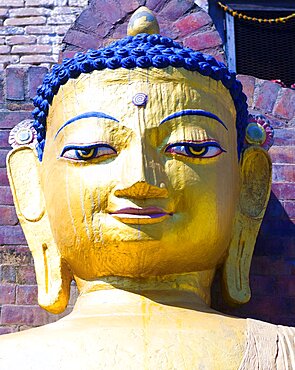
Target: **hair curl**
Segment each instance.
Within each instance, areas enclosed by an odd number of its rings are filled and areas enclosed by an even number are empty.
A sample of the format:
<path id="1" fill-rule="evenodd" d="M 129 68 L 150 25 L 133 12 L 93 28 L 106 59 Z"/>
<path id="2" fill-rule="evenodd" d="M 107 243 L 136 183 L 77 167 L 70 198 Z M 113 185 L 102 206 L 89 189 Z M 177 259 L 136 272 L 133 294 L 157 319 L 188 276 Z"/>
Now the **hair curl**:
<path id="1" fill-rule="evenodd" d="M 44 146 L 45 148 L 46 130 L 46 121 L 50 105 L 52 104 L 53 98 L 58 92 L 61 85 L 65 85 L 70 78 L 76 78 L 82 73 L 90 73 L 95 70 L 114 69 L 122 68 L 131 69 L 137 68 L 147 69 L 151 67 L 161 69 L 171 66 L 177 68 L 183 68 L 190 71 L 195 71 L 204 76 L 208 76 L 217 81 L 221 81 L 224 86 L 229 90 L 235 106 L 236 112 L 237 147 L 239 158 L 243 147 L 248 115 L 246 97 L 242 91 L 242 84 L 236 78 L 236 74 L 228 69 L 225 65 L 209 55 L 204 54 L 182 46 L 178 43 L 169 38 L 156 34 L 151 35 L 147 34 L 139 34 L 135 36 L 128 36 L 112 43 L 107 47 L 97 50 L 91 49 L 86 53 L 78 53 L 72 58 L 65 58 L 62 63 L 54 65 L 51 71 L 45 75 L 42 85 L 38 87 L 37 94 L 33 100 L 35 108 L 32 113 L 34 118 L 34 123 L 33 125 L 37 132 L 37 148 L 39 161 L 42 161 Z"/>

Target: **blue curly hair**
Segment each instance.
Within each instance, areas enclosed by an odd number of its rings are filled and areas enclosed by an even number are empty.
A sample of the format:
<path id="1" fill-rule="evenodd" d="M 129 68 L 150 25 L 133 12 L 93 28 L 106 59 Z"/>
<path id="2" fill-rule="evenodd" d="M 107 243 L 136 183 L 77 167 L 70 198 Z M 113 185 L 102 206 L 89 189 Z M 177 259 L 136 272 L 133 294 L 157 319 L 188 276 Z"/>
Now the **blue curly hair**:
<path id="1" fill-rule="evenodd" d="M 217 81 L 221 81 L 224 86 L 229 90 L 235 106 L 236 112 L 237 147 L 239 159 L 243 146 L 248 116 L 246 97 L 242 91 L 242 85 L 236 78 L 236 74 L 228 69 L 225 65 L 209 55 L 204 54 L 182 46 L 178 43 L 169 38 L 156 34 L 139 34 L 135 36 L 128 36 L 112 43 L 107 47 L 97 50 L 91 49 L 86 53 L 78 53 L 72 58 L 65 58 L 61 64 L 54 65 L 51 71 L 45 75 L 43 83 L 37 90 L 37 94 L 33 100 L 35 108 L 32 113 L 34 118 L 34 123 L 33 125 L 37 132 L 37 138 L 38 142 L 37 147 L 38 157 L 41 162 L 45 145 L 46 133 L 46 121 L 50 105 L 52 104 L 53 98 L 58 92 L 61 85 L 66 84 L 69 79 L 77 78 L 82 73 L 90 73 L 95 70 L 114 69 L 122 68 L 129 69 L 139 68 L 147 69 L 152 67 L 162 69 L 171 66 L 177 68 L 183 68 L 190 71 L 195 71 L 204 76 L 208 76 Z"/>

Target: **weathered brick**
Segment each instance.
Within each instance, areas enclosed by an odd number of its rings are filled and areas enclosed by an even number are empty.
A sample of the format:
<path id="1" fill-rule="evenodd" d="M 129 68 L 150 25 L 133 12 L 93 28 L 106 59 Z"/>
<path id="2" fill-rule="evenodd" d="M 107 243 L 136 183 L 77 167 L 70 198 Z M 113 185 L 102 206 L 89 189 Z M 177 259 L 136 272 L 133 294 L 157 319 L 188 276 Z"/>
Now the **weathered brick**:
<path id="1" fill-rule="evenodd" d="M 295 200 L 295 184 L 289 183 L 273 183 L 272 186 L 272 190 L 278 199 L 283 200 Z"/>
<path id="2" fill-rule="evenodd" d="M 14 207 L 10 206 L 4 206 L 0 205 L 0 225 L 16 225 L 18 222 L 18 220 Z"/>
<path id="3" fill-rule="evenodd" d="M 69 6 L 77 6 L 84 7 L 88 5 L 88 1 L 90 0 L 69 0 Z"/>
<path id="4" fill-rule="evenodd" d="M 6 157 L 9 151 L 6 149 L 0 149 L 0 168 L 4 168 L 6 165 Z"/>
<path id="5" fill-rule="evenodd" d="M 272 160 L 272 163 L 292 163 L 294 162 L 295 154 L 295 147 L 293 146 L 272 146 L 269 152 L 270 155 Z"/>
<path id="6" fill-rule="evenodd" d="M 5 186 L 0 186 L 0 204 L 3 205 L 11 205 L 15 204 L 13 202 L 12 194 L 10 188 L 11 187 Z"/>
<path id="7" fill-rule="evenodd" d="M 4 21 L 4 26 L 17 26 L 36 25 L 42 25 L 46 23 L 46 17 L 41 16 L 37 16 L 35 17 L 31 17 L 13 18 L 9 18 Z"/>
<path id="8" fill-rule="evenodd" d="M 187 35 L 212 22 L 211 18 L 210 17 L 207 13 L 203 11 L 198 11 L 200 12 L 195 12 L 178 20 L 174 23 L 174 25 L 179 32 L 180 37 L 186 36 Z"/>
<path id="9" fill-rule="evenodd" d="M 0 304 L 11 304 L 15 303 L 15 289 L 16 289 L 15 285 L 11 284 L 0 284 Z"/>
<path id="10" fill-rule="evenodd" d="M 41 16 L 47 16 L 51 14 L 51 10 L 44 8 L 39 7 L 37 8 L 30 8 L 26 7 L 26 8 L 13 9 L 9 10 L 9 16 L 12 17 L 22 17 Z"/>
<path id="11" fill-rule="evenodd" d="M 37 67 L 30 67 L 28 70 L 28 88 L 29 98 L 33 98 L 36 94 L 37 87 L 42 83 L 44 76 L 48 71 L 48 69 L 44 67 L 39 67 L 35 66 Z"/>
<path id="12" fill-rule="evenodd" d="M 32 64 L 49 63 L 53 63 L 57 62 L 57 58 L 53 58 L 55 57 L 51 55 L 41 55 L 37 54 L 35 55 L 27 55 L 23 56 L 20 58 L 20 62 L 26 64 Z"/>
<path id="13" fill-rule="evenodd" d="M 64 35 L 69 29 L 70 25 L 64 25 L 60 26 L 57 26 L 55 29 L 56 33 L 59 35 Z"/>
<path id="14" fill-rule="evenodd" d="M 0 147 L 5 148 L 10 148 L 9 144 L 8 143 L 9 131 L 4 131 L 0 130 Z"/>
<path id="15" fill-rule="evenodd" d="M 238 75 L 237 78 L 242 83 L 243 87 L 243 91 L 247 97 L 247 103 L 249 107 L 251 107 L 253 103 L 253 97 L 255 85 L 255 78 L 251 76 L 243 75 Z"/>
<path id="16" fill-rule="evenodd" d="M 36 43 L 37 37 L 33 35 L 18 35 L 14 36 L 10 36 L 6 38 L 6 44 L 9 45 L 26 44 L 32 44 Z"/>
<path id="17" fill-rule="evenodd" d="M 38 290 L 37 286 L 35 285 L 20 285 L 22 286 L 17 286 L 16 291 L 16 303 L 19 305 L 34 305 L 38 304 L 37 298 Z"/>
<path id="18" fill-rule="evenodd" d="M 295 210 L 294 201 L 284 201 L 284 209 L 288 217 L 292 219 L 295 219 Z M 294 254 L 295 252 L 295 247 L 294 249 Z"/>
<path id="19" fill-rule="evenodd" d="M 44 325 L 44 324 L 48 323 L 50 314 L 36 305 L 37 306 L 5 305 L 2 309 L 2 324 L 22 324 L 34 326 Z"/>
<path id="20" fill-rule="evenodd" d="M 58 46 L 60 49 L 60 44 L 62 43 L 63 37 L 61 36 L 55 35 L 49 36 L 51 35 L 40 35 L 42 36 L 38 36 L 37 44 L 50 44 L 54 46 Z"/>
<path id="21" fill-rule="evenodd" d="M 10 326 L 0 326 L 0 335 L 8 334 L 17 332 L 17 327 L 12 325 L 8 325 Z"/>
<path id="22" fill-rule="evenodd" d="M 8 67 L 6 70 L 6 95 L 7 99 L 12 100 L 24 100 L 25 98 L 25 85 L 24 81 L 26 73 L 25 69 L 23 68 Z"/>
<path id="23" fill-rule="evenodd" d="M 208 31 L 195 35 L 193 35 L 184 39 L 184 45 L 188 47 L 190 47 L 196 50 L 201 50 L 217 46 L 222 44 L 222 43 L 221 39 L 217 31 Z"/>
<path id="24" fill-rule="evenodd" d="M 294 165 L 290 164 L 273 164 L 273 181 L 276 182 L 295 182 L 295 163 Z"/>
<path id="25" fill-rule="evenodd" d="M 47 26 L 26 26 L 25 29 L 26 34 L 54 34 L 55 32 L 54 27 L 45 25 Z M 0 33 L 1 35 L 1 31 Z"/>
<path id="26" fill-rule="evenodd" d="M 5 41 L 5 37 L 4 36 L 0 36 L 0 45 L 4 45 L 6 40 Z"/>
<path id="27" fill-rule="evenodd" d="M 0 18 L 4 18 L 8 16 L 9 9 L 5 8 L 1 8 L 0 11 Z"/>
<path id="28" fill-rule="evenodd" d="M 176 20 L 189 10 L 194 6 L 194 1 L 192 0 L 181 0 L 183 1 L 175 0 L 170 0 L 159 13 L 162 16 L 167 19 L 171 22 Z"/>
<path id="29" fill-rule="evenodd" d="M 0 128 L 5 128 L 10 129 L 23 120 L 32 118 L 31 112 L 27 112 L 19 111 L 15 112 L 7 111 L 0 111 Z"/>
<path id="30" fill-rule="evenodd" d="M 22 7 L 24 4 L 24 0 L 0 0 L 0 7 Z"/>
<path id="31" fill-rule="evenodd" d="M 54 0 L 26 0 L 26 6 L 28 7 L 33 6 L 37 6 L 52 7 L 50 6 L 54 5 Z"/>
<path id="32" fill-rule="evenodd" d="M 18 284 L 31 285 L 36 285 L 36 279 L 34 267 L 30 265 L 22 265 L 17 268 L 17 278 L 16 280 Z"/>
<path id="33" fill-rule="evenodd" d="M 0 281 L 3 283 L 15 283 L 16 281 L 16 270 L 15 266 L 9 265 L 4 265 L 4 264 L 0 266 Z"/>
<path id="34" fill-rule="evenodd" d="M 273 112 L 274 115 L 277 116 L 281 117 L 285 119 L 290 119 L 294 117 L 295 111 L 295 91 L 291 89 L 288 89 L 282 88 L 278 98 L 275 104 Z"/>
<path id="35" fill-rule="evenodd" d="M 16 45 L 12 47 L 12 53 L 21 54 L 42 54 L 51 53 L 52 51 L 52 46 L 48 45 Z"/>
<path id="36" fill-rule="evenodd" d="M 0 45 L 0 54 L 9 54 L 11 49 L 11 47 L 7 45 Z"/>
<path id="37" fill-rule="evenodd" d="M 47 23 L 49 25 L 56 25 L 71 24 L 75 21 L 76 17 L 76 15 L 72 15 L 66 14 L 68 15 L 57 15 L 49 17 L 48 16 Z"/>
<path id="38" fill-rule="evenodd" d="M 66 6 L 68 1 L 69 0 L 54 0 L 54 6 L 60 6 L 58 7 L 62 6 Z"/>
<path id="39" fill-rule="evenodd" d="M 22 244 L 26 244 L 26 241 L 22 230 L 20 226 L 16 225 L 17 226 L 0 226 L 0 244 L 9 244 L 13 245 Z"/>
<path id="40" fill-rule="evenodd" d="M 255 108 L 260 109 L 267 112 L 271 112 L 273 108 L 275 102 L 279 91 L 281 87 L 277 84 L 269 81 L 263 81 L 260 86 L 259 89 L 255 102 Z"/>
<path id="41" fill-rule="evenodd" d="M 9 64 L 11 64 L 18 63 L 19 59 L 19 56 L 5 55 L 0 55 L 0 63 Z"/>
<path id="42" fill-rule="evenodd" d="M 0 29 L 0 35 L 20 35 L 25 33 L 25 31 L 23 27 L 11 27 L 1 26 Z"/>
<path id="43" fill-rule="evenodd" d="M 285 128 L 283 129 L 279 129 L 275 130 L 274 139 L 274 145 L 285 146 L 294 146 L 295 144 L 295 128 Z"/>
<path id="44" fill-rule="evenodd" d="M 33 259 L 30 251 L 28 247 L 29 246 L 12 245 L 6 246 L 8 245 L 0 247 L 0 263 L 5 264 L 13 265 L 17 266 L 24 265 L 26 266 L 33 265 Z"/>
<path id="45" fill-rule="evenodd" d="M 7 174 L 6 168 L 0 168 L 0 186 L 8 186 L 9 184 Z"/>

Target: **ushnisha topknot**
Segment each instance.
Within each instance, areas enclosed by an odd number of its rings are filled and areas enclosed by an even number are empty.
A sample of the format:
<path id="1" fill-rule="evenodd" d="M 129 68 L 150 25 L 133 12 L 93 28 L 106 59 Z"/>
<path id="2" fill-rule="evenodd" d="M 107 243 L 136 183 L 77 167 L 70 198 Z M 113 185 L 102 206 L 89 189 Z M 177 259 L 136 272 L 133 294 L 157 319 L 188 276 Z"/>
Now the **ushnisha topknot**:
<path id="1" fill-rule="evenodd" d="M 33 100 L 35 108 L 32 113 L 34 118 L 34 123 L 33 125 L 37 132 L 37 138 L 38 142 L 37 147 L 38 157 L 41 162 L 45 145 L 46 133 L 46 121 L 50 105 L 52 104 L 53 98 L 58 92 L 61 85 L 66 84 L 68 80 L 78 78 L 81 73 L 90 73 L 95 70 L 114 69 L 122 68 L 129 69 L 140 68 L 144 69 L 153 68 L 163 69 L 168 67 L 183 68 L 190 71 L 194 71 L 204 76 L 208 76 L 216 81 L 220 81 L 229 91 L 233 100 L 236 110 L 237 147 L 239 158 L 243 147 L 248 116 L 246 97 L 242 91 L 242 84 L 236 78 L 236 74 L 228 69 L 223 63 L 218 61 L 213 57 L 182 46 L 168 37 L 164 37 L 158 34 L 146 34 L 142 33 L 135 36 L 128 36 L 112 43 L 106 47 L 98 50 L 91 49 L 86 53 L 78 53 L 72 58 L 65 58 L 61 64 L 54 65 L 51 71 L 45 75 L 42 85 L 38 87 L 37 94 Z"/>

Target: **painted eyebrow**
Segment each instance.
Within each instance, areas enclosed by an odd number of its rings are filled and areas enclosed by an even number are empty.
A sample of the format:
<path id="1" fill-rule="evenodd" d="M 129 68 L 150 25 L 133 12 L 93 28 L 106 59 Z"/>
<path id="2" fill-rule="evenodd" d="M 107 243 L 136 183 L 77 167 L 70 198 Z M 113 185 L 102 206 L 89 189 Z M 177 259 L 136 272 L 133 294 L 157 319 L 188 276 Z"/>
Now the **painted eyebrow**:
<path id="1" fill-rule="evenodd" d="M 103 118 L 119 122 L 117 119 L 113 117 L 102 112 L 87 112 L 76 116 L 67 121 L 60 127 L 55 135 L 55 139 L 61 130 L 70 124 L 81 119 L 93 117 L 99 118 Z"/>
<path id="2" fill-rule="evenodd" d="M 193 116 L 191 115 L 204 116 L 213 119 L 218 122 L 227 130 L 228 130 L 226 126 L 222 120 L 219 117 L 212 113 L 204 110 L 198 109 L 193 109 L 195 110 L 189 109 L 185 110 L 183 110 L 176 112 L 175 112 L 163 119 L 160 123 L 161 124 L 170 120 L 183 116 Z"/>

